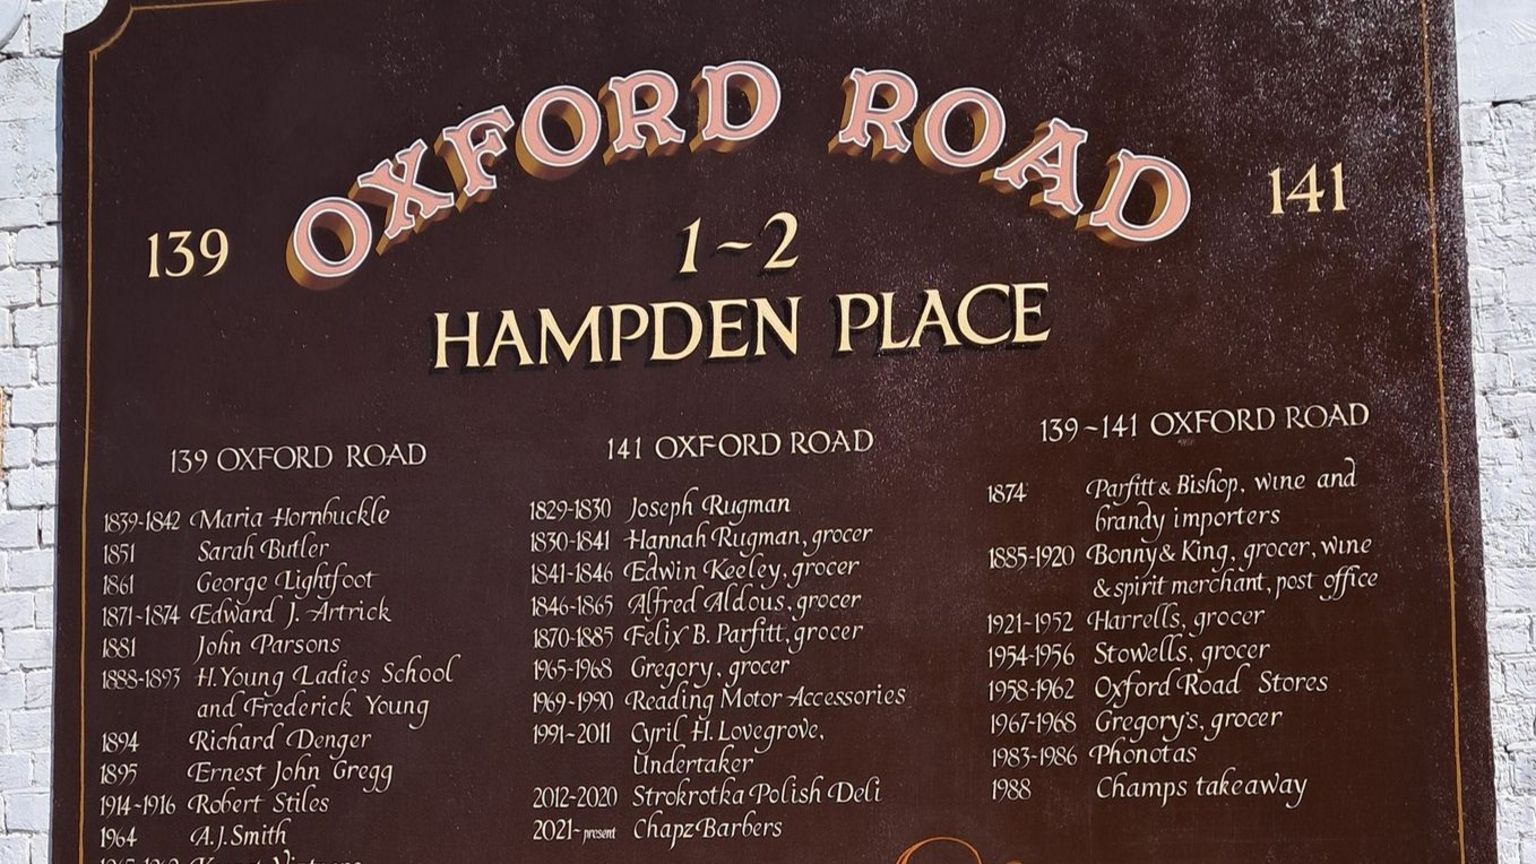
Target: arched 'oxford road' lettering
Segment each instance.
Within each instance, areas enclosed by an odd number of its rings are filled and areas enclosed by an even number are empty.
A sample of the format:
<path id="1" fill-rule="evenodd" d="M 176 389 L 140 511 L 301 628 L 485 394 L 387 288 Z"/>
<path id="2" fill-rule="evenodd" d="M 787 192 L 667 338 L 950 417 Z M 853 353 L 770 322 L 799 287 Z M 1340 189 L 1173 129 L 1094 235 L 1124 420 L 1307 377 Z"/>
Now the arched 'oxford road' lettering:
<path id="1" fill-rule="evenodd" d="M 358 272 L 371 254 L 383 254 L 434 224 L 489 198 L 500 187 L 492 171 L 511 148 L 517 164 L 531 177 L 552 182 L 580 172 L 600 152 L 602 165 L 702 151 L 734 154 L 756 141 L 775 123 L 786 100 L 778 77 L 767 65 L 746 59 L 702 67 L 688 88 L 699 106 L 692 138 L 674 120 L 682 89 L 670 74 L 652 68 L 610 78 L 593 94 L 573 85 L 549 86 L 530 98 L 518 122 L 505 104 L 487 108 L 439 131 L 431 148 L 420 138 L 356 177 L 347 195 L 323 197 L 304 208 L 288 237 L 286 255 L 289 273 L 299 285 L 316 290 L 336 288 Z M 1029 206 L 1068 220 L 1112 246 L 1133 247 L 1168 238 L 1182 226 L 1191 209 L 1191 186 L 1181 168 L 1165 158 L 1120 149 L 1108 161 L 1105 182 L 1092 210 L 1086 212 L 1078 190 L 1078 153 L 1089 134 L 1056 117 L 1039 124 L 1029 144 L 994 167 L 984 168 L 1002 153 L 1008 126 L 1005 107 L 990 91 L 972 86 L 951 89 L 922 108 L 917 82 L 900 70 L 852 68 L 842 81 L 844 104 L 839 128 L 827 145 L 829 153 L 895 163 L 914 150 L 922 167 L 941 174 L 963 174 L 980 169 L 979 182 L 1007 195 L 1033 188 Z M 429 148 L 448 167 L 455 189 L 436 189 L 419 178 Z M 1129 214 L 1131 196 L 1144 184 L 1153 194 L 1150 214 Z M 570 145 L 551 141 L 544 126 L 549 119 L 564 124 Z M 959 116 L 969 120 L 969 138 L 957 141 L 949 122 Z M 382 225 L 376 230 L 362 203 L 382 209 Z M 745 102 L 744 116 L 733 116 L 727 107 L 733 95 Z"/>

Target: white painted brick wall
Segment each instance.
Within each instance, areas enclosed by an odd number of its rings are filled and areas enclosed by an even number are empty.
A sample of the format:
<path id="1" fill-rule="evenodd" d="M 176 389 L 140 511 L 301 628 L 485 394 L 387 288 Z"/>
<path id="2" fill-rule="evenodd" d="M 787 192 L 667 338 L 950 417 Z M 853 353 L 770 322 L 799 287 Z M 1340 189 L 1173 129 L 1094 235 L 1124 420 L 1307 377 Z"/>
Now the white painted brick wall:
<path id="1" fill-rule="evenodd" d="M 1462 123 L 1474 322 L 1489 605 L 1489 630 L 1501 863 L 1536 864 L 1536 0 L 1462 0 L 1458 10 Z M 0 504 L 0 845 L 0 864 L 47 864 L 48 795 L 53 607 L 53 531 L 56 471 L 58 240 L 56 91 L 62 34 L 96 16 L 102 0 L 9 0 L 25 6 L 25 18 L 15 36 L 0 49 L 0 386 L 10 397 L 3 428 L 5 476 Z"/>
<path id="2" fill-rule="evenodd" d="M 15 35 L 0 48 L 0 385 L 9 397 L 3 432 L 5 478 L 0 493 L 0 830 L 0 864 L 46 864 L 49 812 L 51 671 L 53 638 L 53 532 L 56 472 L 56 438 L 58 201 L 56 91 L 63 32 L 95 17 L 101 0 L 21 0 L 26 15 Z M 0 0 L 0 16 L 8 1 Z"/>
<path id="3" fill-rule="evenodd" d="M 1536 553 L 1536 390 L 1536 0 L 1463 0 L 1458 9 L 1458 47 L 1466 213 L 1474 330 L 1489 622 L 1488 627 L 1496 783 L 1499 799 L 1499 845 L 1502 864 L 1536 864 Z"/>
<path id="4" fill-rule="evenodd" d="M 1536 864 L 1536 446 L 1536 246 L 1536 96 L 1536 57 L 1522 71 L 1525 81 L 1507 92 L 1512 95 L 1475 102 L 1463 101 L 1461 112 L 1470 273 L 1472 292 L 1489 623 L 1490 681 L 1498 795 L 1500 859 L 1505 864 Z M 1463 59 L 1463 66 L 1490 58 L 1475 54 Z"/>

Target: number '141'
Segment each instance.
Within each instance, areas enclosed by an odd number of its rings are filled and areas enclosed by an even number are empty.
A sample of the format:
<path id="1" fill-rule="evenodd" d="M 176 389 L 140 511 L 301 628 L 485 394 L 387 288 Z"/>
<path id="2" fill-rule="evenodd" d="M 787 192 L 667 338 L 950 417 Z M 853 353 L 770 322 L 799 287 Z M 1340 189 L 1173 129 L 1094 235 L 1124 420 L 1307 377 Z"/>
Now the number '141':
<path id="1" fill-rule="evenodd" d="M 1282 215 L 1286 213 L 1288 202 L 1305 202 L 1303 213 L 1322 213 L 1322 202 L 1330 193 L 1319 186 L 1319 167 L 1315 162 L 1288 193 L 1284 192 L 1281 168 L 1277 167 L 1270 172 L 1272 200 L 1270 215 Z M 1344 179 L 1342 163 L 1335 163 L 1328 171 L 1332 179 L 1332 201 L 1331 212 L 1347 211 L 1344 195 Z"/>

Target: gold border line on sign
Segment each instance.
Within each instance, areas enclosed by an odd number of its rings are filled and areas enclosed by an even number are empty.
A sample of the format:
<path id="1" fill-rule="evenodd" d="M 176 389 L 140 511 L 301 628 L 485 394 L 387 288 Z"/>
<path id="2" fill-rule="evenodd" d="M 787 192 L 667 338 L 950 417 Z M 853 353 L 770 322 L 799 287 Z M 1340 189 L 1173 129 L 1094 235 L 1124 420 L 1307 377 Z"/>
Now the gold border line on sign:
<path id="1" fill-rule="evenodd" d="M 1460 703 L 1457 601 L 1449 459 L 1449 424 L 1446 394 L 1438 239 L 1438 214 L 1434 146 L 1434 121 L 1433 74 L 1431 61 L 1428 0 L 1419 0 L 1427 212 L 1440 442 L 1441 497 L 1449 586 L 1453 753 L 1459 863 L 1466 864 L 1466 850 Z M 136 13 L 267 4 L 281 0 L 202 0 L 184 3 L 158 3 L 130 7 L 121 24 L 103 44 L 89 50 L 87 93 L 87 162 L 85 348 L 85 376 L 80 543 L 81 548 L 79 686 L 79 773 L 78 842 L 79 864 L 86 864 L 85 839 L 86 803 L 86 648 L 88 580 L 87 538 L 90 447 L 94 262 L 95 128 L 94 124 L 95 66 L 98 57 L 122 37 Z"/>
<path id="2" fill-rule="evenodd" d="M 1447 561 L 1450 616 L 1452 721 L 1455 791 L 1457 806 L 1457 833 L 1461 864 L 1466 863 L 1464 797 L 1464 780 L 1462 763 L 1457 594 L 1449 467 L 1449 426 L 1446 393 L 1441 300 L 1442 294 L 1439 267 L 1437 186 L 1434 155 L 1433 86 L 1428 15 L 1428 0 L 1420 0 L 1420 31 L 1427 193 L 1426 202 L 1428 225 L 1439 421 L 1443 519 Z"/>

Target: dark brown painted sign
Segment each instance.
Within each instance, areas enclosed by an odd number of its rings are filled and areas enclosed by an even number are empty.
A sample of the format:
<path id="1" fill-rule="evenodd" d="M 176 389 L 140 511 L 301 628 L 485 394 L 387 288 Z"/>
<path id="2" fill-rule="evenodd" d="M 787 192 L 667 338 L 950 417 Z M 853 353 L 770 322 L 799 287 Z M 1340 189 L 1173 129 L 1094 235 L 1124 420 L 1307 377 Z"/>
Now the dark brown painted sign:
<path id="1" fill-rule="evenodd" d="M 1493 862 L 1494 852 L 1479 534 L 1449 2 L 748 3 L 226 2 L 114 3 L 68 41 L 64 67 L 65 252 L 54 861 L 102 864 L 490 861 L 859 862 L 863 864 Z"/>

